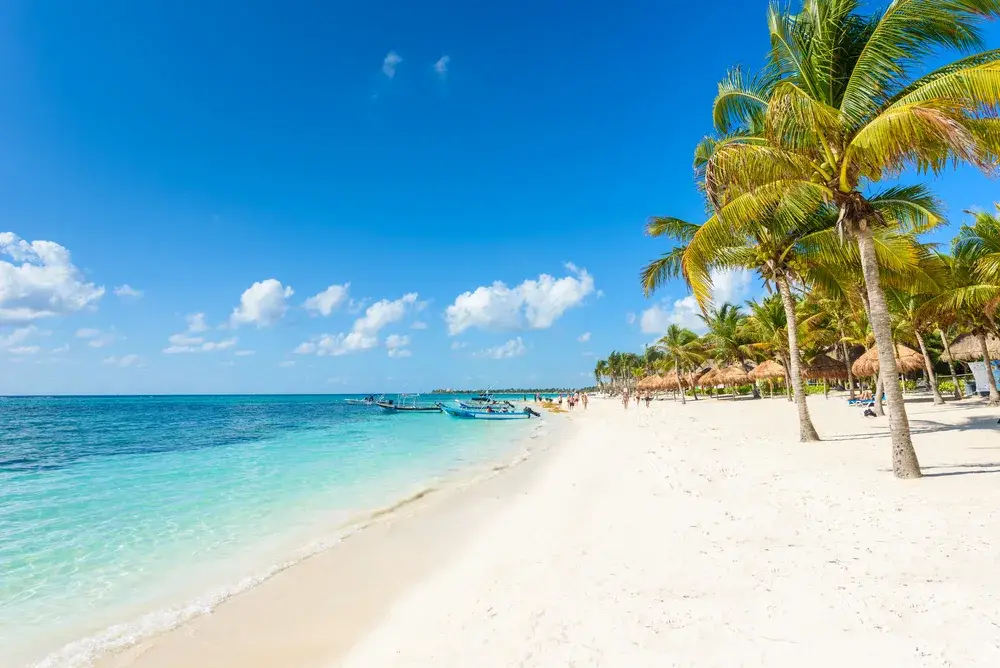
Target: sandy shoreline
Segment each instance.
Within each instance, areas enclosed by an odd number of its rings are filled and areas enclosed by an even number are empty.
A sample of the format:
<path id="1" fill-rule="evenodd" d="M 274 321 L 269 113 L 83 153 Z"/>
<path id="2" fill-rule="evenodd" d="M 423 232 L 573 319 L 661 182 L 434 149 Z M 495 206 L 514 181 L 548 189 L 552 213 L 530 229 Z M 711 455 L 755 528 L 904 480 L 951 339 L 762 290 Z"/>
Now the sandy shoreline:
<path id="1" fill-rule="evenodd" d="M 171 630 L 145 638 L 125 649 L 104 654 L 91 664 L 97 668 L 145 668 L 185 666 L 253 666 L 320 665 L 344 653 L 377 622 L 393 600 L 414 583 L 454 555 L 469 532 L 456 532 L 455 527 L 472 527 L 486 519 L 506 496 L 516 492 L 529 480 L 552 446 L 573 434 L 573 424 L 558 417 L 515 447 L 506 457 L 486 467 L 459 473 L 441 484 L 388 507 L 369 513 L 343 528 L 348 535 L 342 541 L 279 572 L 263 582 L 220 603 L 210 614 L 200 615 Z"/>
<path id="2" fill-rule="evenodd" d="M 886 420 L 866 420 L 838 398 L 811 397 L 810 404 L 823 444 L 798 444 L 794 411 L 784 400 L 669 402 L 624 412 L 616 401 L 596 402 L 564 419 L 570 430 L 549 449 L 504 473 L 440 498 L 427 498 L 219 606 L 216 612 L 98 663 L 100 667 L 415 666 L 796 666 L 805 665 L 1000 666 L 1000 533 L 1000 414 L 975 403 L 909 405 L 915 444 L 927 477 L 918 481 L 897 481 L 890 474 Z"/>

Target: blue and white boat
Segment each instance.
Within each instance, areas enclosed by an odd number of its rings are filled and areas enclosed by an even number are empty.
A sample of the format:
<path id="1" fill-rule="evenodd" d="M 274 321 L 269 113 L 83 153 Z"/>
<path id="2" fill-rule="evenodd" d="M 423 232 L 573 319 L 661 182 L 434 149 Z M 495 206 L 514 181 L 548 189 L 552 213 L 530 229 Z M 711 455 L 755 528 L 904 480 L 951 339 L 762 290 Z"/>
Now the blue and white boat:
<path id="1" fill-rule="evenodd" d="M 495 410 L 490 407 L 479 409 L 472 409 L 442 405 L 441 409 L 451 417 L 463 419 L 494 420 L 502 420 L 529 419 L 533 417 L 540 417 L 540 414 L 527 407 L 522 410 Z"/>

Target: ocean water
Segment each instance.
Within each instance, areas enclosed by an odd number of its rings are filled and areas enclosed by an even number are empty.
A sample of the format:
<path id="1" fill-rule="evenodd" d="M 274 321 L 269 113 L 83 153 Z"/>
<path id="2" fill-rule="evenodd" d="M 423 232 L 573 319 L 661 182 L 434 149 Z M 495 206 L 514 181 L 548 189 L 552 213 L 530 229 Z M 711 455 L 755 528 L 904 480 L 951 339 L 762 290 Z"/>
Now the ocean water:
<path id="1" fill-rule="evenodd" d="M 349 519 L 401 500 L 446 480 L 513 455 L 541 421 L 485 422 L 455 420 L 443 415 L 387 415 L 375 408 L 351 406 L 340 396 L 181 396 L 175 397 L 0 398 L 0 649 L 0 666 L 86 666 L 97 653 L 178 624 L 303 557 L 338 541 Z"/>

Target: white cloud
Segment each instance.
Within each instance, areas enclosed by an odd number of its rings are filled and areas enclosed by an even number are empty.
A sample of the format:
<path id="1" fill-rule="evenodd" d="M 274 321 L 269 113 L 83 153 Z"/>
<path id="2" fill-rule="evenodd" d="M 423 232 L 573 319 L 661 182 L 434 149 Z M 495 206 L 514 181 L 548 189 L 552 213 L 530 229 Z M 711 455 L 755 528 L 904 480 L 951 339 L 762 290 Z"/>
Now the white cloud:
<path id="1" fill-rule="evenodd" d="M 94 307 L 105 292 L 104 288 L 85 281 L 80 270 L 71 262 L 70 251 L 53 241 L 34 241 L 29 243 L 10 232 L 2 232 L 0 236 L 0 257 L 7 256 L 13 261 L 0 260 L 0 322 L 8 323 L 29 321 L 41 318 L 63 315 L 90 307 Z"/>
<path id="2" fill-rule="evenodd" d="M 417 321 L 411 324 L 411 329 L 418 330 L 426 330 L 428 327 L 427 323 L 421 321 Z"/>
<path id="3" fill-rule="evenodd" d="M 61 354 L 69 351 L 70 349 L 69 344 L 63 344 L 62 346 L 58 346 L 50 351 L 54 354 Z"/>
<path id="4" fill-rule="evenodd" d="M 238 339 L 234 337 L 216 342 L 209 341 L 202 344 L 201 347 L 201 351 L 209 352 L 228 349 L 236 345 Z"/>
<path id="5" fill-rule="evenodd" d="M 643 333 L 660 335 L 664 334 L 669 325 L 674 324 L 700 332 L 707 330 L 699 315 L 701 311 L 694 296 L 689 295 L 676 301 L 668 307 L 664 305 L 656 305 L 642 312 L 640 320 L 640 328 Z M 750 272 L 745 270 L 723 271 L 713 270 L 710 275 L 713 286 L 713 302 L 718 305 L 728 301 L 737 302 L 743 299 L 749 291 L 751 276 Z"/>
<path id="6" fill-rule="evenodd" d="M 719 271 L 713 270 L 710 275 L 713 287 L 713 302 L 717 305 L 727 302 L 738 303 L 748 296 L 752 276 L 751 271 L 745 270 L 739 270 Z"/>
<path id="7" fill-rule="evenodd" d="M 451 350 L 458 350 L 466 348 L 468 345 L 468 343 L 459 341 L 454 341 L 451 345 Z"/>
<path id="8" fill-rule="evenodd" d="M 237 350 L 239 351 L 235 351 L 234 355 L 239 356 L 251 356 L 255 354 L 255 350 Z"/>
<path id="9" fill-rule="evenodd" d="M 627 312 L 626 315 L 626 323 L 631 326 L 636 322 L 637 317 L 634 312 Z"/>
<path id="10" fill-rule="evenodd" d="M 530 279 L 513 288 L 509 288 L 502 282 L 498 281 L 489 286 L 482 286 L 473 291 L 458 296 L 453 304 L 447 307 L 445 315 L 452 336 L 474 327 L 494 331 L 527 328 L 536 329 L 547 329 L 570 308 L 580 305 L 587 296 L 594 292 L 594 279 L 586 270 L 567 262 L 566 267 L 573 275 L 557 279 L 544 273 L 536 280 Z"/>
<path id="11" fill-rule="evenodd" d="M 448 70 L 448 66 L 450 62 L 450 56 L 444 55 L 436 61 L 433 67 L 436 73 L 443 77 L 447 75 Z"/>
<path id="12" fill-rule="evenodd" d="M 195 333 L 208 331 L 209 327 L 206 322 L 205 314 L 200 312 L 187 315 L 186 318 L 188 325 L 187 331 Z"/>
<path id="13" fill-rule="evenodd" d="M 34 325 L 27 326 L 13 329 L 9 335 L 0 335 L 0 348 L 9 348 L 21 343 L 35 336 L 45 336 L 52 333 L 41 329 Z"/>
<path id="14" fill-rule="evenodd" d="M 233 337 L 219 341 L 208 341 L 202 334 L 209 329 L 203 313 L 188 314 L 185 318 L 188 324 L 186 331 L 169 336 L 168 341 L 171 345 L 161 351 L 165 354 L 173 354 L 211 352 L 228 349 L 237 345 L 238 338 Z"/>
<path id="15" fill-rule="evenodd" d="M 242 294 L 239 306 L 234 309 L 230 319 L 231 326 L 237 327 L 243 324 L 255 323 L 258 328 L 269 326 L 281 319 L 287 310 L 287 299 L 295 293 L 290 286 L 285 287 L 274 278 L 255 283 Z"/>
<path id="16" fill-rule="evenodd" d="M 111 365 L 115 365 L 123 368 L 133 366 L 139 366 L 138 363 L 140 359 L 139 355 L 135 354 L 129 354 L 121 357 L 111 356 L 104 358 L 103 363 Z"/>
<path id="17" fill-rule="evenodd" d="M 282 368 L 287 368 L 295 365 L 295 361 L 285 360 L 287 361 L 284 361 L 280 362 L 278 366 Z"/>
<path id="18" fill-rule="evenodd" d="M 369 350 L 378 346 L 378 334 L 381 329 L 403 319 L 419 298 L 417 293 L 409 293 L 399 299 L 391 301 L 384 299 L 377 302 L 368 307 L 363 315 L 355 321 L 350 332 L 335 335 L 325 334 L 299 345 L 293 352 L 300 354 L 332 355 L 336 356 Z"/>
<path id="19" fill-rule="evenodd" d="M 390 51 L 384 58 L 382 67 L 381 69 L 384 75 L 390 78 L 394 78 L 396 71 L 396 67 L 404 60 L 394 51 Z"/>
<path id="20" fill-rule="evenodd" d="M 34 345 L 30 346 L 20 346 L 9 348 L 8 351 L 9 353 L 17 355 L 30 355 L 38 353 L 40 350 L 40 346 Z"/>
<path id="21" fill-rule="evenodd" d="M 86 339 L 88 347 L 97 348 L 102 348 L 113 343 L 116 339 L 116 334 L 113 332 L 102 332 L 101 330 L 92 328 L 82 328 L 77 330 L 75 335 L 77 338 Z"/>
<path id="22" fill-rule="evenodd" d="M 585 332 L 578 337 L 576 341 L 583 343 L 590 341 L 591 337 L 591 332 L 587 331 L 589 332 Z"/>
<path id="23" fill-rule="evenodd" d="M 328 316 L 342 304 L 347 298 L 350 282 L 343 285 L 331 285 L 323 291 L 314 296 L 309 298 L 304 302 L 304 306 L 307 310 L 324 316 Z"/>
<path id="24" fill-rule="evenodd" d="M 410 337 L 406 335 L 391 334 L 387 337 L 385 341 L 386 348 L 388 349 L 388 356 L 394 358 L 409 357 L 412 355 L 411 351 L 407 348 L 410 344 Z"/>
<path id="25" fill-rule="evenodd" d="M 475 356 L 493 359 L 502 359 L 518 357 L 525 354 L 526 348 L 520 336 L 499 346 L 488 348 L 480 352 Z"/>
<path id="26" fill-rule="evenodd" d="M 141 298 L 143 295 L 143 291 L 134 288 L 128 284 L 123 284 L 123 285 L 115 287 L 113 291 L 115 295 L 119 296 L 121 298 Z"/>

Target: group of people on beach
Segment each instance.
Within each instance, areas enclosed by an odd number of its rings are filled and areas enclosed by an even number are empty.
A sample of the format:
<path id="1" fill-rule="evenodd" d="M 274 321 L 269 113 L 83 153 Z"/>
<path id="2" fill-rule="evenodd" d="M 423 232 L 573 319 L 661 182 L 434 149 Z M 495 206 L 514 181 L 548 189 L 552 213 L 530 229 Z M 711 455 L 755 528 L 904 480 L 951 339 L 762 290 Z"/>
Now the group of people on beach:
<path id="1" fill-rule="evenodd" d="M 587 393 L 583 392 L 573 392 L 566 394 L 559 394 L 557 401 L 558 405 L 561 407 L 565 398 L 568 409 L 573 409 L 578 404 L 582 404 L 585 410 L 587 408 L 589 400 Z"/>
<path id="2" fill-rule="evenodd" d="M 630 400 L 634 400 L 636 406 L 639 406 L 640 402 L 644 401 L 647 408 L 650 406 L 652 400 L 652 396 L 648 394 L 644 396 L 640 396 L 638 392 L 632 396 L 627 389 L 622 396 L 622 401 L 624 409 L 628 409 Z"/>

